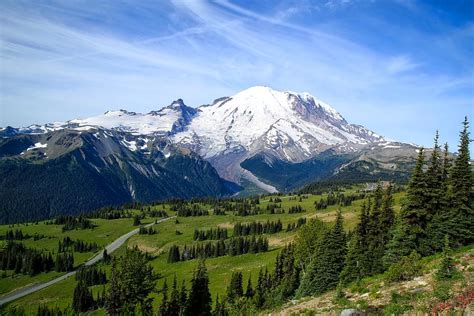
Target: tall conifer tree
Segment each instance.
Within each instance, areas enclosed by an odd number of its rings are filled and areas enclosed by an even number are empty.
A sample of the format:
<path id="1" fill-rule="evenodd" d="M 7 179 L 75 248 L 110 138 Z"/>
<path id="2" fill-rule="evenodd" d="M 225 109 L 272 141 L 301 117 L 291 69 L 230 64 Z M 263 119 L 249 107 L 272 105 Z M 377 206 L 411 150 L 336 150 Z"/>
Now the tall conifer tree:
<path id="1" fill-rule="evenodd" d="M 200 316 L 211 315 L 211 307 L 212 299 L 209 290 L 209 281 L 206 267 L 205 266 L 204 261 L 200 261 L 194 273 L 193 278 L 191 282 L 191 287 L 188 299 L 185 310 L 185 315 L 191 315 Z"/>
<path id="2" fill-rule="evenodd" d="M 454 161 L 451 178 L 452 194 L 452 208 L 451 215 L 453 224 L 450 228 L 450 241 L 457 245 L 462 245 L 474 242 L 474 233 L 472 226 L 474 215 L 473 207 L 474 197 L 474 178 L 472 169 L 470 163 L 470 157 L 469 146 L 470 140 L 469 123 L 466 117 L 463 123 L 463 128 L 460 134 L 460 142 L 457 156 Z"/>

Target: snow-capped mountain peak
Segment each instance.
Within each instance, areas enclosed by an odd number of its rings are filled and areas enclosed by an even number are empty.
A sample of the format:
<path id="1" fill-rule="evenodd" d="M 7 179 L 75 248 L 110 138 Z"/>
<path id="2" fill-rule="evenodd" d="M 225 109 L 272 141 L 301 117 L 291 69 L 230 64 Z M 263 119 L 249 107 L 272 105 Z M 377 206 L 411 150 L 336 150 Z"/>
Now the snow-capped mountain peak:
<path id="1" fill-rule="evenodd" d="M 240 92 L 228 98 L 223 98 L 209 106 L 201 107 L 198 114 L 183 132 L 173 136 L 176 142 L 195 146 L 195 150 L 205 157 L 209 158 L 226 152 L 245 151 L 252 153 L 264 150 L 269 150 L 284 160 L 299 161 L 312 156 L 330 147 L 348 142 L 360 145 L 382 140 L 380 136 L 365 129 L 347 123 L 345 119 L 332 107 L 307 93 L 300 94 L 288 91 L 279 91 L 263 86 L 255 86 Z M 293 146 L 291 156 L 288 152 L 287 144 Z M 200 139 L 196 148 L 196 135 Z"/>
<path id="2" fill-rule="evenodd" d="M 127 133 L 132 137 L 166 137 L 171 142 L 179 146 L 186 147 L 212 162 L 221 175 L 230 180 L 239 180 L 245 173 L 240 166 L 241 162 L 260 153 L 289 162 L 300 162 L 311 158 L 331 148 L 334 152 L 345 152 L 356 151 L 369 144 L 383 142 L 384 138 L 362 126 L 350 124 L 331 106 L 308 93 L 298 93 L 290 91 L 280 91 L 264 86 L 255 86 L 239 92 L 233 96 L 217 98 L 212 104 L 195 108 L 187 106 L 182 99 L 174 100 L 170 105 L 146 114 L 131 112 L 124 110 L 108 111 L 102 115 L 81 119 L 76 119 L 60 124 L 47 124 L 43 126 L 32 126 L 26 129 L 17 129 L 21 133 L 44 133 L 66 128 L 84 130 L 95 128 L 107 129 Z M 259 179 L 252 178 L 253 183 Z"/>

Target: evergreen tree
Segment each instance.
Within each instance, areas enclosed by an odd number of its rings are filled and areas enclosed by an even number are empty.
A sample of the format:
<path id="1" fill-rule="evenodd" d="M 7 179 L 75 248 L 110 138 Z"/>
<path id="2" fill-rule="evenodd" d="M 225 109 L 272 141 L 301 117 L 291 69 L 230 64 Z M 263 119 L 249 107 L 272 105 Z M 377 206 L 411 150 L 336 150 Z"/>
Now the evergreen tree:
<path id="1" fill-rule="evenodd" d="M 162 301 L 159 308 L 158 313 L 159 315 L 164 316 L 168 315 L 168 291 L 167 280 L 165 279 L 162 289 L 162 297 L 163 295 Z"/>
<path id="2" fill-rule="evenodd" d="M 180 307 L 180 315 L 182 315 L 187 304 L 188 296 L 185 284 L 185 282 L 183 279 L 179 295 Z"/>
<path id="3" fill-rule="evenodd" d="M 369 243 L 368 239 L 370 214 L 367 208 L 367 203 L 364 201 L 362 205 L 358 224 L 350 241 L 347 255 L 345 259 L 345 266 L 340 277 L 342 282 L 346 284 L 354 280 L 359 280 L 364 276 L 370 274 L 371 264 L 370 259 L 367 255 L 369 248 Z"/>
<path id="4" fill-rule="evenodd" d="M 335 225 L 332 230 L 326 233 L 316 255 L 312 260 L 306 272 L 303 276 L 302 281 L 297 293 L 298 297 L 322 293 L 328 290 L 336 287 L 339 281 L 339 276 L 344 266 L 344 261 L 347 250 L 345 233 L 343 229 L 343 218 L 341 213 L 339 210 Z"/>
<path id="5" fill-rule="evenodd" d="M 383 260 L 384 267 L 387 268 L 397 262 L 403 257 L 407 256 L 411 253 L 413 249 L 416 249 L 416 236 L 410 232 L 410 225 L 407 224 L 406 219 L 402 217 L 398 217 L 391 231 L 390 236 L 390 240 L 387 245 Z"/>
<path id="6" fill-rule="evenodd" d="M 228 314 L 226 307 L 225 300 L 222 300 L 222 303 L 219 299 L 219 294 L 218 296 L 217 294 L 216 299 L 215 307 L 212 313 L 213 316 L 227 316 Z"/>
<path id="7" fill-rule="evenodd" d="M 367 239 L 368 245 L 368 251 L 364 254 L 367 259 L 363 268 L 367 274 L 371 274 L 380 273 L 382 270 L 382 259 L 385 249 L 385 247 L 383 239 L 384 235 L 382 219 L 382 211 L 383 197 L 384 193 L 380 182 L 377 187 L 374 193 L 374 202 L 370 211 L 369 215 Z"/>
<path id="8" fill-rule="evenodd" d="M 167 315 L 170 316 L 179 316 L 181 312 L 180 299 L 180 293 L 177 284 L 176 274 L 173 280 L 173 284 L 170 298 L 167 310 Z"/>
<path id="9" fill-rule="evenodd" d="M 422 254 L 427 254 L 431 252 L 430 248 L 428 246 L 426 230 L 429 221 L 432 217 L 431 213 L 429 214 L 426 207 L 429 198 L 427 182 L 427 177 L 423 170 L 425 164 L 424 155 L 424 149 L 420 148 L 419 153 L 415 167 L 408 185 L 406 199 L 405 203 L 402 207 L 400 214 L 400 225 L 406 225 L 406 227 L 401 228 L 396 232 L 399 234 L 403 233 L 407 235 L 403 236 L 396 236 L 400 239 L 399 242 L 403 242 L 403 239 L 407 239 L 409 243 L 413 239 L 415 243 L 415 247 L 411 248 Z M 390 246 L 395 246 L 395 242 Z M 405 247 L 408 245 L 400 245 Z M 400 249 L 403 251 L 406 249 Z"/>
<path id="10" fill-rule="evenodd" d="M 472 226 L 474 215 L 473 207 L 474 197 L 474 193 L 473 189 L 474 183 L 474 178 L 472 169 L 470 163 L 470 156 L 469 147 L 470 139 L 469 124 L 466 116 L 463 124 L 463 129 L 460 134 L 460 142 L 457 156 L 454 161 L 452 169 L 451 181 L 452 193 L 452 209 L 450 213 L 452 220 L 449 229 L 451 242 L 456 245 L 465 245 L 474 241 L 474 233 Z"/>
<path id="11" fill-rule="evenodd" d="M 78 282 L 75 288 L 73 296 L 73 308 L 76 313 L 80 313 L 85 312 L 93 308 L 94 304 L 95 303 L 91 292 L 87 287 L 81 280 L 80 282 Z"/>
<path id="12" fill-rule="evenodd" d="M 344 269 L 341 271 L 340 280 L 344 285 L 352 281 L 361 279 L 363 275 L 361 267 L 362 251 L 360 247 L 361 242 L 360 241 L 360 237 L 356 233 L 351 239 L 349 243 L 347 256 L 346 254 Z"/>
<path id="13" fill-rule="evenodd" d="M 107 312 L 109 315 L 114 316 L 120 315 L 120 311 L 122 304 L 123 296 L 122 298 L 121 286 L 119 278 L 119 274 L 117 266 L 117 260 L 113 258 L 112 262 L 111 273 L 110 285 L 109 290 L 107 294 L 105 303 Z"/>
<path id="14" fill-rule="evenodd" d="M 233 272 L 231 278 L 231 280 L 227 289 L 227 297 L 228 301 L 232 303 L 233 302 L 243 296 L 243 277 L 241 272 Z"/>
<path id="15" fill-rule="evenodd" d="M 193 315 L 200 316 L 211 315 L 211 301 L 212 301 L 208 285 L 209 285 L 209 281 L 204 261 L 199 261 L 198 266 L 194 272 L 193 278 L 191 282 L 191 287 L 185 310 L 185 315 Z"/>
<path id="16" fill-rule="evenodd" d="M 381 218 L 381 224 L 382 240 L 385 246 L 387 244 L 390 238 L 389 233 L 393 226 L 395 222 L 395 213 L 393 208 L 393 204 L 392 187 L 390 184 L 386 189 L 384 194 L 382 207 Z"/>
<path id="17" fill-rule="evenodd" d="M 253 285 L 252 287 L 251 275 L 249 275 L 249 276 L 246 289 L 245 296 L 248 299 L 252 299 L 255 293 L 254 292 Z"/>
<path id="18" fill-rule="evenodd" d="M 300 228 L 297 232 L 295 243 L 295 253 L 296 259 L 299 263 L 304 270 L 309 263 L 310 259 L 314 256 L 318 249 L 325 234 L 328 229 L 326 224 L 322 220 L 315 218 L 317 219 L 312 219 L 305 225 Z"/>
<path id="19" fill-rule="evenodd" d="M 444 280 L 452 278 L 455 275 L 456 271 L 456 267 L 455 267 L 453 258 L 451 256 L 451 250 L 449 244 L 449 240 L 448 236 L 445 236 L 445 242 L 443 250 L 443 254 L 439 269 L 437 271 L 435 275 L 438 280 Z"/>
<path id="20" fill-rule="evenodd" d="M 425 206 L 427 210 L 427 220 L 430 221 L 433 215 L 434 215 L 440 211 L 444 204 L 443 202 L 444 198 L 446 192 L 443 192 L 443 164 L 442 166 L 440 147 L 438 143 L 439 137 L 438 131 L 436 131 L 433 150 L 430 158 L 428 168 L 426 174 L 426 184 L 428 188 L 427 192 L 426 202 Z"/>
<path id="21" fill-rule="evenodd" d="M 107 310 L 110 315 L 115 315 L 117 305 L 119 309 L 119 314 L 134 314 L 137 307 L 139 307 L 142 313 L 149 314 L 151 309 L 149 295 L 155 286 L 155 276 L 153 272 L 153 268 L 148 264 L 146 256 L 136 249 L 127 249 L 124 255 L 120 257 L 115 267 L 113 266 L 111 277 L 111 285 L 107 297 Z"/>

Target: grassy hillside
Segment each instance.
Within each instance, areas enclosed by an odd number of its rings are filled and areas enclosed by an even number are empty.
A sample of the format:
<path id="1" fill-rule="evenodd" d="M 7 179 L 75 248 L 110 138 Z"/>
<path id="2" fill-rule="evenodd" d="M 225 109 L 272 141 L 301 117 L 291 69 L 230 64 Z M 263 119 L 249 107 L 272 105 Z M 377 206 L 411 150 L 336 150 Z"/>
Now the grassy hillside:
<path id="1" fill-rule="evenodd" d="M 265 312 L 274 315 L 289 315 L 296 314 L 307 315 L 321 314 L 337 315 L 343 309 L 352 308 L 371 312 L 372 314 L 393 315 L 424 315 L 428 314 L 461 315 L 460 311 L 465 310 L 469 316 L 474 310 L 474 256 L 474 244 L 456 250 L 453 254 L 455 265 L 457 272 L 451 280 L 438 280 L 435 275 L 441 260 L 441 254 L 423 258 L 421 261 L 422 265 L 422 270 L 419 275 L 408 281 L 394 282 L 388 282 L 387 273 L 365 278 L 344 288 L 340 298 L 335 298 L 335 291 L 331 291 L 322 295 L 295 300 L 278 309 Z"/>
<path id="2" fill-rule="evenodd" d="M 206 265 L 209 271 L 211 293 L 213 297 L 224 294 L 233 271 L 241 271 L 246 281 L 250 274 L 256 280 L 260 268 L 265 267 L 272 269 L 279 250 L 294 238 L 296 231 L 286 231 L 288 224 L 296 223 L 299 218 L 309 219 L 317 217 L 327 222 L 333 222 L 338 209 L 342 210 L 347 231 L 351 229 L 357 224 L 357 215 L 363 200 L 354 200 L 350 206 L 331 205 L 324 209 L 316 210 L 315 203 L 328 197 L 326 193 L 319 195 L 302 195 L 268 196 L 260 199 L 259 207 L 264 210 L 271 204 L 281 205 L 282 214 L 263 214 L 248 216 L 239 216 L 229 212 L 225 215 L 213 215 L 213 205 L 198 203 L 201 208 L 211 211 L 209 216 L 179 217 L 177 221 L 171 220 L 154 226 L 157 233 L 153 235 L 136 235 L 128 240 L 127 247 L 137 246 L 141 251 L 149 253 L 152 257 L 150 262 L 154 269 L 161 277 L 156 284 L 159 290 L 166 278 L 170 285 L 175 274 L 179 280 L 190 281 L 193 271 L 197 264 L 197 260 L 172 263 L 167 263 L 168 249 L 173 245 L 190 245 L 204 243 L 203 241 L 193 241 L 194 229 L 208 229 L 220 227 L 228 230 L 228 236 L 232 237 L 232 228 L 237 222 L 246 223 L 254 221 L 263 222 L 281 220 L 284 230 L 275 234 L 267 234 L 270 248 L 268 252 L 235 256 L 226 256 L 206 259 Z M 119 236 L 135 228 L 131 218 L 109 220 L 101 219 L 90 219 L 96 225 L 93 229 L 77 230 L 62 232 L 61 225 L 53 225 L 42 222 L 34 224 L 6 225 L 0 227 L 0 236 L 5 235 L 7 230 L 20 229 L 25 234 L 33 235 L 38 232 L 46 237 L 35 241 L 31 239 L 20 241 L 29 247 L 52 252 L 56 251 L 59 241 L 66 237 L 97 243 L 102 247 Z M 70 305 L 75 283 L 74 277 L 18 300 L 9 305 L 22 305 L 30 312 L 34 312 L 39 304 L 63 307 Z M 6 271 L 7 277 L 0 279 L 0 293 L 4 294 L 30 284 L 47 280 L 60 274 L 56 272 L 41 273 L 33 277 Z M 79 265 L 95 254 L 92 253 L 75 253 L 75 266 Z M 151 206 L 149 210 L 164 210 L 170 215 L 175 215 L 168 204 Z M 404 193 L 395 193 L 395 209 L 398 210 Z M 288 215 L 289 208 L 300 205 L 304 212 Z M 149 223 L 154 221 L 155 217 L 145 217 L 141 223 Z M 345 194 L 354 194 L 360 187 L 346 190 Z M 155 308 L 161 299 L 161 295 L 155 293 Z M 102 286 L 96 286 L 94 291 L 98 292 L 102 290 Z M 133 210 L 138 215 L 140 210 Z M 106 265 L 105 270 L 111 269 Z"/>

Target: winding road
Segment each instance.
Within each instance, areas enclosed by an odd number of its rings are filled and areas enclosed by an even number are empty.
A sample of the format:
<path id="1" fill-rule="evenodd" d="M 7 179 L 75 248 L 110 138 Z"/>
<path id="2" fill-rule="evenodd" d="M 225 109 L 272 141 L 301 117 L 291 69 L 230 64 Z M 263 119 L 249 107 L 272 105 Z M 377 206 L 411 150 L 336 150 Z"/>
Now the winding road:
<path id="1" fill-rule="evenodd" d="M 76 274 L 77 269 L 67 273 L 49 281 L 32 285 L 18 290 L 10 293 L 4 296 L 0 297 L 0 306 L 35 292 L 50 286 L 70 277 Z M 108 254 L 112 253 L 120 247 L 132 236 L 139 233 L 139 227 L 121 236 L 105 247 Z M 85 266 L 89 266 L 93 265 L 103 259 L 103 250 L 101 252 L 85 263 L 84 264 Z M 173 217 L 168 217 L 149 224 L 145 225 L 145 227 L 149 227 L 171 219 L 177 216 L 171 216 Z"/>

